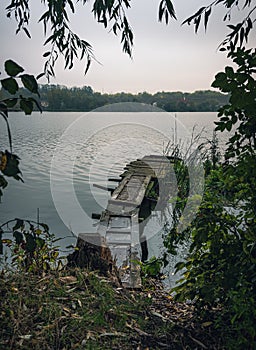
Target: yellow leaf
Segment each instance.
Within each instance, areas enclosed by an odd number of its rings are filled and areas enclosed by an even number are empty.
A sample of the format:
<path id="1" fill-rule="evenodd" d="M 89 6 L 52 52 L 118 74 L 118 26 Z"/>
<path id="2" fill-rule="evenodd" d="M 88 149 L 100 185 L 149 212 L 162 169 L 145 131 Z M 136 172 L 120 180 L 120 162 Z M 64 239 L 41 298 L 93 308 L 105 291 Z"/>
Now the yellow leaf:
<path id="1" fill-rule="evenodd" d="M 66 313 L 71 314 L 71 310 L 69 308 L 65 307 L 63 307 L 63 311 Z"/>
<path id="2" fill-rule="evenodd" d="M 59 278 L 60 282 L 65 283 L 67 283 L 72 284 L 77 282 L 77 278 L 74 276 L 63 276 L 65 277 L 61 277 Z"/>
<path id="3" fill-rule="evenodd" d="M 12 242 L 12 240 L 8 239 L 2 239 L 2 243 L 7 244 L 11 244 Z"/>

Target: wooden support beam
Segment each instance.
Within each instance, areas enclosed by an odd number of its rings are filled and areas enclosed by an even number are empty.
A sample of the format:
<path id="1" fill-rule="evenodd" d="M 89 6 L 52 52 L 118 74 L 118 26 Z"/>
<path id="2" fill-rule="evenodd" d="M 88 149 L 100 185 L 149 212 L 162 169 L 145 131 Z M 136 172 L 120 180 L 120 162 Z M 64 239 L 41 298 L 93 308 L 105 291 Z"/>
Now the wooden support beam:
<path id="1" fill-rule="evenodd" d="M 110 187 L 108 187 L 96 184 L 93 184 L 93 188 L 94 187 L 107 191 L 111 192 L 111 195 L 113 193 L 115 189 Z"/>
<path id="2" fill-rule="evenodd" d="M 120 178 L 108 178 L 108 181 L 113 182 L 120 182 L 123 180 Z"/>
<path id="3" fill-rule="evenodd" d="M 99 220 L 101 218 L 101 214 L 96 213 L 92 213 L 91 217 L 93 218 L 91 219 L 95 219 Z"/>

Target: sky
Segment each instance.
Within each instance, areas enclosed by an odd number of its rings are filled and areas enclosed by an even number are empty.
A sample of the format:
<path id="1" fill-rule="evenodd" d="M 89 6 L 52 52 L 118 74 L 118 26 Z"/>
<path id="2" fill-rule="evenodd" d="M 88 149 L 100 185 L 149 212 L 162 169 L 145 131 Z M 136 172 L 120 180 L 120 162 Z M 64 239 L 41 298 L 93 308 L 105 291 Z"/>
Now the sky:
<path id="1" fill-rule="evenodd" d="M 217 47 L 228 32 L 222 20 L 225 11 L 222 7 L 216 8 L 210 20 L 207 32 L 200 28 L 199 33 L 195 35 L 193 26 L 181 25 L 182 21 L 192 14 L 203 5 L 208 4 L 208 0 L 173 0 L 178 20 L 171 20 L 168 26 L 158 22 L 158 7 L 160 0 L 133 0 L 131 9 L 127 13 L 134 35 L 133 59 L 122 51 L 119 38 L 104 28 L 102 24 L 96 22 L 91 11 L 93 1 L 88 2 L 85 6 L 77 5 L 75 14 L 70 16 L 72 29 L 93 46 L 94 53 L 99 63 L 93 62 L 86 76 L 84 74 L 85 62 L 76 61 L 73 70 L 64 70 L 64 62 L 62 58 L 56 63 L 56 78 L 52 79 L 49 83 L 69 86 L 91 86 L 93 90 L 103 93 L 129 92 L 134 93 L 146 91 L 150 93 L 161 91 L 179 91 L 188 92 L 211 89 L 211 84 L 217 72 L 221 71 L 226 65 L 231 65 L 224 53 L 218 51 Z M 29 29 L 33 39 L 29 39 L 24 33 L 15 34 L 16 26 L 15 19 L 6 19 L 4 9 L 9 4 L 11 0 L 0 0 L 0 61 L 1 69 L 3 73 L 3 61 L 11 58 L 25 68 L 26 72 L 37 75 L 42 72 L 44 61 L 42 54 L 47 50 L 43 46 L 44 41 L 43 26 L 38 21 L 44 9 L 43 5 L 39 2 L 31 1 L 31 21 Z M 48 82 L 43 77 L 39 82 L 43 84 Z"/>

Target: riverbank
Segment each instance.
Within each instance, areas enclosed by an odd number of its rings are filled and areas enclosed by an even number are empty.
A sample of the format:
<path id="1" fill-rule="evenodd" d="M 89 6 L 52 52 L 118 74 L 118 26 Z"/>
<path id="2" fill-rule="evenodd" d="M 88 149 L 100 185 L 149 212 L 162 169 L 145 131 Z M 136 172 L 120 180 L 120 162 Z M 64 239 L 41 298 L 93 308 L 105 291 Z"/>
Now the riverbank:
<path id="1" fill-rule="evenodd" d="M 94 91 L 90 86 L 76 87 L 71 88 L 59 85 L 47 84 L 39 86 L 40 99 L 38 101 L 44 111 L 52 111 L 73 112 L 77 111 L 84 112 L 89 112 L 103 106 L 124 103 L 139 103 L 156 107 L 168 112 L 217 112 L 220 107 L 228 103 L 228 95 L 211 90 L 201 90 L 190 93 L 178 91 L 163 91 L 152 94 L 145 92 L 141 92 L 137 94 L 133 94 L 125 92 L 121 92 L 113 94 L 103 93 Z M 0 98 L 2 99 L 11 97 L 8 93 L 0 89 Z M 22 96 L 30 97 L 26 90 L 21 88 Z M 126 108 L 126 112 L 133 111 Z"/>
<path id="2" fill-rule="evenodd" d="M 113 280 L 101 277 L 95 273 L 80 269 L 64 270 L 57 272 L 53 272 L 40 276 L 24 273 L 14 274 L 16 273 L 2 274 L 0 278 L 1 301 L 0 312 L 1 316 L 0 349 L 99 349 L 216 349 L 224 349 L 221 343 L 221 338 L 212 327 L 212 322 L 198 319 L 193 305 L 175 302 L 170 294 L 162 288 L 160 282 L 147 281 L 147 285 L 140 290 L 129 290 L 120 288 Z"/>

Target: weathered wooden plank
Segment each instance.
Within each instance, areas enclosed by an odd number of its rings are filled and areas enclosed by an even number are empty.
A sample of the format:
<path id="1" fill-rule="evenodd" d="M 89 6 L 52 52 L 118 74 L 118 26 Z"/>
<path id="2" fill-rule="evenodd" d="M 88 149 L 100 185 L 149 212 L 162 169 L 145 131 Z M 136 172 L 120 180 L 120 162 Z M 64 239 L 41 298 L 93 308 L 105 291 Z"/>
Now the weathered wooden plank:
<path id="1" fill-rule="evenodd" d="M 109 199 L 107 204 L 111 204 L 115 206 L 122 207 L 122 206 L 127 207 L 134 207 L 134 208 L 138 206 L 139 204 L 134 201 L 123 200 L 119 199 L 121 200 L 115 199 Z M 109 210 L 108 207 L 109 205 L 107 207 L 108 211 Z"/>
<path id="2" fill-rule="evenodd" d="M 143 163 L 139 166 L 127 165 L 124 169 L 127 171 L 121 175 L 123 177 L 127 176 L 130 173 L 134 175 L 147 175 L 155 178 L 158 177 L 162 177 L 164 178 L 169 171 L 170 169 L 170 164 L 169 162 L 165 162 L 161 163 L 159 162 L 157 163 L 147 164 Z"/>
<path id="3" fill-rule="evenodd" d="M 145 156 L 141 159 L 142 161 L 146 159 L 155 159 L 159 161 L 159 160 L 161 161 L 165 159 L 168 159 L 168 156 L 160 155 L 148 155 L 146 156 Z"/>
<path id="4" fill-rule="evenodd" d="M 117 215 L 124 216 L 131 215 L 135 212 L 138 212 L 139 210 L 139 206 L 136 205 L 136 203 L 128 203 L 124 201 L 109 200 L 108 206 L 107 207 L 107 211 L 109 214 L 110 215 Z"/>
<path id="5" fill-rule="evenodd" d="M 108 203 L 119 205 L 132 206 L 136 206 L 140 205 L 144 197 L 145 193 L 146 190 L 151 178 L 152 177 L 148 175 L 146 176 L 131 176 L 123 180 L 122 185 L 115 190 L 112 195 L 112 199 Z M 136 183 L 136 186 L 133 185 Z M 113 200 L 115 200 L 114 204 Z"/>
<path id="6" fill-rule="evenodd" d="M 123 189 L 126 185 L 132 175 L 133 174 L 127 174 L 127 176 L 125 176 L 113 192 L 112 194 L 112 198 L 115 199 L 116 199 L 119 194 Z"/>
<path id="7" fill-rule="evenodd" d="M 108 229 L 116 230 L 123 229 L 121 230 L 125 229 L 129 231 L 130 233 L 131 227 L 131 217 L 129 216 L 110 216 L 109 218 Z"/>

